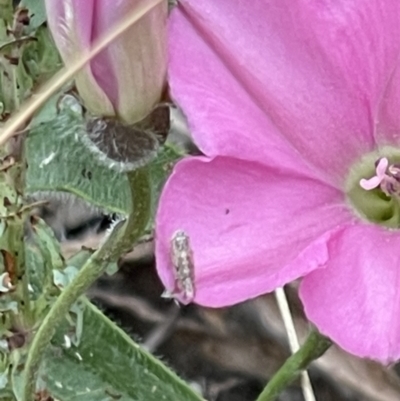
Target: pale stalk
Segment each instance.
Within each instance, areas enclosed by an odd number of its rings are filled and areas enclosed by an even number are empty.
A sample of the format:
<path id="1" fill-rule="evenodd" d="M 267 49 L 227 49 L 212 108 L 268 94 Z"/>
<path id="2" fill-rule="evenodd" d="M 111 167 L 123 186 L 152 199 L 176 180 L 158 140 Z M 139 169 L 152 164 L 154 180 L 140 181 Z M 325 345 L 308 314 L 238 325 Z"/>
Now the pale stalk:
<path id="1" fill-rule="evenodd" d="M 293 319 L 288 302 L 285 291 L 283 287 L 278 287 L 275 291 L 275 295 L 282 319 L 288 336 L 289 344 L 292 354 L 293 354 L 299 350 L 300 346 L 295 327 Z M 302 390 L 305 401 L 316 401 L 316 400 L 312 386 L 309 376 L 305 369 L 301 374 L 301 382 Z"/>
<path id="2" fill-rule="evenodd" d="M 36 95 L 34 95 L 28 100 L 24 102 L 19 112 L 13 115 L 4 125 L 0 134 L 0 146 L 2 146 L 8 139 L 17 134 L 17 131 L 53 94 L 74 77 L 74 75 L 78 72 L 94 57 L 112 42 L 124 33 L 128 29 L 156 6 L 166 0 L 150 0 L 144 4 L 141 4 L 124 19 L 118 22 L 115 27 L 108 32 L 96 42 L 90 51 L 77 55 L 74 63 L 69 66 L 62 69 L 49 80 Z"/>

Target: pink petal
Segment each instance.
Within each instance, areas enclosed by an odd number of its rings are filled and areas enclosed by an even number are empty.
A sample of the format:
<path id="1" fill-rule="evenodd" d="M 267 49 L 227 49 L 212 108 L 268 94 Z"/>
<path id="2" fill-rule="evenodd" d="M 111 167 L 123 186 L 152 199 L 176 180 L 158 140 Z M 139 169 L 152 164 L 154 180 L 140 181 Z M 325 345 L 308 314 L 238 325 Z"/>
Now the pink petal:
<path id="1" fill-rule="evenodd" d="M 167 37 L 166 26 L 168 10 L 168 5 L 166 1 L 151 10 L 122 35 L 96 57 L 91 62 L 92 71 L 97 81 L 109 98 L 120 115 L 129 123 L 135 122 L 146 116 L 156 103 L 160 102 L 165 87 L 166 77 L 166 43 Z M 92 41 L 94 41 L 111 29 L 125 17 L 134 11 L 143 0 L 96 0 L 94 12 L 94 20 L 92 32 Z"/>
<path id="2" fill-rule="evenodd" d="M 89 0 L 85 1 L 77 0 L 45 0 L 48 23 L 50 26 L 56 44 L 63 57 L 72 53 L 86 51 L 90 49 L 91 43 L 91 33 L 93 18 L 93 7 L 96 0 Z"/>
<path id="3" fill-rule="evenodd" d="M 303 279 L 300 292 L 307 317 L 326 335 L 345 350 L 361 357 L 367 357 L 386 362 L 394 361 L 400 359 L 400 304 L 399 300 L 400 276 L 400 234 L 377 226 L 360 224 L 349 227 L 329 241 L 329 261 L 326 268 L 313 272 Z"/>
<path id="4" fill-rule="evenodd" d="M 261 164 L 224 157 L 219 157 L 211 160 L 204 158 L 189 158 L 177 164 L 163 191 L 156 221 L 156 253 L 158 273 L 167 290 L 174 289 L 174 270 L 171 262 L 170 243 L 173 234 L 178 230 L 184 230 L 189 236 L 193 250 L 196 294 L 194 302 L 203 305 L 216 307 L 234 304 L 270 291 L 325 264 L 328 258 L 326 243 L 332 233 L 340 226 L 351 219 L 341 192 L 317 181 L 275 171 Z"/>
<path id="5" fill-rule="evenodd" d="M 400 41 L 394 39 L 400 36 L 400 3 L 393 0 L 328 1 L 280 0 L 251 2 L 240 0 L 225 1 L 203 0 L 183 0 L 181 8 L 173 14 L 171 23 L 170 54 L 171 58 L 170 75 L 173 96 L 188 115 L 196 141 L 207 155 L 223 154 L 247 158 L 254 145 L 234 147 L 232 137 L 242 143 L 253 142 L 259 145 L 259 157 L 253 156 L 250 160 L 261 160 L 267 152 L 270 159 L 275 160 L 277 146 L 285 156 L 294 149 L 322 171 L 327 170 L 333 178 L 339 179 L 355 159 L 374 147 L 373 124 L 379 99 L 397 57 Z M 263 133 L 271 147 L 268 153 L 262 139 Z M 286 151 L 280 148 L 282 141 L 288 141 Z M 249 119 L 251 123 L 247 130 L 245 124 Z M 289 163 L 283 160 L 284 167 Z"/>
<path id="6" fill-rule="evenodd" d="M 280 133 L 263 109 L 257 104 L 248 91 L 227 68 L 224 62 L 202 38 L 184 16 L 183 12 L 178 9 L 172 13 L 170 20 L 169 51 L 169 60 L 170 88 L 173 96 L 183 108 L 189 120 L 191 132 L 202 151 L 209 156 L 225 155 L 272 165 L 278 165 L 309 176 L 314 174 L 305 161 L 300 158 L 297 151 L 292 147 Z"/>
<path id="7" fill-rule="evenodd" d="M 381 145 L 400 145 L 400 112 L 399 114 L 400 106 L 400 73 L 399 58 L 397 64 L 391 75 L 387 80 L 387 85 L 385 90 L 381 97 L 381 102 L 379 106 L 379 113 L 377 117 L 376 141 Z M 394 43 L 393 40 L 388 43 Z"/>

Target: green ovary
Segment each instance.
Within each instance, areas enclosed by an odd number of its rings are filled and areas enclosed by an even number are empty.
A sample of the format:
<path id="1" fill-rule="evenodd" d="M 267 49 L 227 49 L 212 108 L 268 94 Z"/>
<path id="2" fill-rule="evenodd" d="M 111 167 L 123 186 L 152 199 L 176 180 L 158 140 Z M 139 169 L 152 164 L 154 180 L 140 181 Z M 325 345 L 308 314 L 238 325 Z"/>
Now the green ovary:
<path id="1" fill-rule="evenodd" d="M 375 164 L 380 158 L 385 157 L 389 160 L 389 164 L 393 164 L 400 163 L 400 149 L 387 146 L 366 155 L 351 167 L 350 171 L 345 184 L 345 190 L 348 200 L 356 214 L 364 220 L 392 229 L 400 229 L 400 199 L 398 195 L 387 196 L 379 187 L 371 190 L 366 190 L 359 185 L 362 178 L 369 179 L 375 175 Z"/>

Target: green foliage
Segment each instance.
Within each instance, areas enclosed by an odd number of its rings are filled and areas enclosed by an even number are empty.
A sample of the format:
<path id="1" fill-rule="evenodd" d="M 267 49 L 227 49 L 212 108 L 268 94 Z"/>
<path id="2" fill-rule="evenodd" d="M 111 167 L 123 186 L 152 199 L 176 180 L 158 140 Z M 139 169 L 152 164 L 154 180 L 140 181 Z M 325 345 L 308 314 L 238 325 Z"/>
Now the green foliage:
<path id="1" fill-rule="evenodd" d="M 45 7 L 44 0 L 22 0 L 19 6 L 27 8 L 29 12 L 28 14 L 30 18 L 30 22 L 29 27 L 30 30 L 34 30 L 43 24 L 46 20 L 46 12 Z"/>
<path id="2" fill-rule="evenodd" d="M 36 117 L 40 122 L 32 121 L 32 128 L 26 143 L 26 156 L 29 166 L 26 179 L 28 193 L 47 192 L 68 192 L 78 196 L 95 206 L 109 213 L 127 214 L 130 207 L 130 189 L 126 175 L 112 170 L 102 163 L 96 154 L 88 151 L 85 139 L 85 122 L 81 114 L 67 107 L 60 109 L 57 115 L 54 98 L 45 109 Z M 171 147 L 165 146 L 160 149 L 158 156 L 150 163 L 149 168 L 152 196 L 152 214 L 154 214 L 160 191 L 175 162 L 182 156 Z"/>
<path id="3" fill-rule="evenodd" d="M 29 282 L 31 286 L 31 297 L 35 304 L 35 312 L 36 318 L 40 317 L 41 312 L 49 306 L 50 302 L 49 296 L 55 296 L 58 292 L 53 284 L 53 269 L 62 270 L 64 267 L 64 259 L 61 254 L 61 248 L 51 229 L 40 219 L 36 219 L 31 225 L 31 238 L 25 244 L 25 249 L 28 267 L 27 271 Z"/>
<path id="4" fill-rule="evenodd" d="M 50 395 L 57 399 L 72 401 L 101 401 L 105 400 L 134 401 L 198 401 L 203 399 L 180 379 L 149 353 L 142 349 L 127 335 L 90 303 L 85 300 L 83 316 L 83 329 L 79 345 L 75 346 L 69 342 L 68 335 L 71 326 L 66 322 L 58 329 L 55 337 L 45 356 L 40 372 L 41 381 Z"/>
<path id="5" fill-rule="evenodd" d="M 88 202 L 105 210 L 126 214 L 129 209 L 130 194 L 128 182 L 125 175 L 115 173 L 100 163 L 93 154 L 87 150 L 81 138 L 84 133 L 84 121 L 80 115 L 69 110 L 61 110 L 59 114 L 52 120 L 34 127 L 31 131 L 26 143 L 26 157 L 29 165 L 26 180 L 28 194 L 43 191 L 65 191 L 79 196 Z"/>
<path id="6" fill-rule="evenodd" d="M 153 401 L 157 400 L 174 401 L 199 401 L 203 399 L 157 359 L 143 349 L 88 301 L 84 298 L 74 303 L 62 324 L 58 326 L 52 342 L 48 345 L 41 365 L 37 387 L 38 394 L 50 395 L 56 399 L 66 401 L 94 401 L 119 399 L 123 401 L 140 400 Z M 65 286 L 69 285 L 72 277 L 68 277 L 68 272 L 74 270 L 79 271 L 92 255 L 91 251 L 83 250 L 65 262 L 60 255 L 59 244 L 50 230 L 40 219 L 34 222 L 30 240 L 26 242 L 26 250 L 29 280 L 34 288 L 31 296 L 37 325 L 58 295 L 58 291 L 51 275 L 55 272 L 66 277 Z M 7 361 L 13 361 L 13 368 L 5 362 L 2 382 L 0 376 L 0 399 L 3 394 L 11 394 L 8 384 L 12 384 L 17 400 L 22 400 L 23 384 L 21 369 L 25 359 L 19 350 L 15 350 Z M 13 372 L 9 377 L 8 368 Z M 52 291 L 45 289 L 51 287 Z"/>
<path id="7" fill-rule="evenodd" d="M 33 83 L 28 89 L 32 89 L 34 83 L 36 85 L 43 83 L 53 75 L 56 71 L 62 67 L 61 59 L 47 28 L 43 26 L 37 28 L 35 35 L 35 40 L 28 41 L 21 56 L 21 61 L 18 67 L 25 72 L 20 74 L 26 79 L 30 79 Z"/>
<path id="8" fill-rule="evenodd" d="M 44 2 L 40 0 L 25 0 L 21 2 L 21 6 L 28 8 L 29 24 L 26 19 L 25 14 L 20 8 L 13 12 L 11 1 L 3 0 L 0 4 L 0 119 L 6 117 L 16 109 L 38 86 L 52 76 L 62 65 L 59 55 L 48 30 L 43 24 L 46 18 Z"/>
<path id="9" fill-rule="evenodd" d="M 9 23 L 11 23 L 13 16 L 12 2 L 9 0 L 0 0 L 0 18 L 5 21 Z"/>

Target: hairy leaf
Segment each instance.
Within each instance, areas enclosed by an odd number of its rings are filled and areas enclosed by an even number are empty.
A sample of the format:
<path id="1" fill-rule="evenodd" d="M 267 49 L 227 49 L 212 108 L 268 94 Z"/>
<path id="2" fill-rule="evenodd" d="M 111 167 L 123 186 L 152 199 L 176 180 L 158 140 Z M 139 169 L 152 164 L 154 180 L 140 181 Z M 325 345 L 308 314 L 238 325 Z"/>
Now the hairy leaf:
<path id="1" fill-rule="evenodd" d="M 79 345 L 75 346 L 66 339 L 69 328 L 68 324 L 60 327 L 54 339 L 45 356 L 40 373 L 39 383 L 43 383 L 43 389 L 56 399 L 67 401 L 101 401 L 105 400 L 134 401 L 200 401 L 201 397 L 171 371 L 149 353 L 145 351 L 87 300 L 86 299 L 83 320 L 83 328 Z"/>
<path id="2" fill-rule="evenodd" d="M 35 119 L 31 123 L 32 128 L 26 142 L 26 155 L 29 166 L 26 179 L 27 185 L 27 193 L 48 192 L 68 192 L 78 196 L 95 206 L 107 212 L 126 215 L 130 206 L 130 191 L 128 182 L 125 174 L 111 169 L 104 165 L 96 154 L 87 149 L 86 132 L 86 127 L 83 117 L 66 106 L 52 119 L 44 118 L 42 112 L 38 117 L 42 123 L 35 124 Z M 159 193 L 166 178 L 169 174 L 175 161 L 181 156 L 176 150 L 169 146 L 163 146 L 156 157 L 149 165 L 150 174 L 153 196 L 153 213 L 157 204 Z"/>

